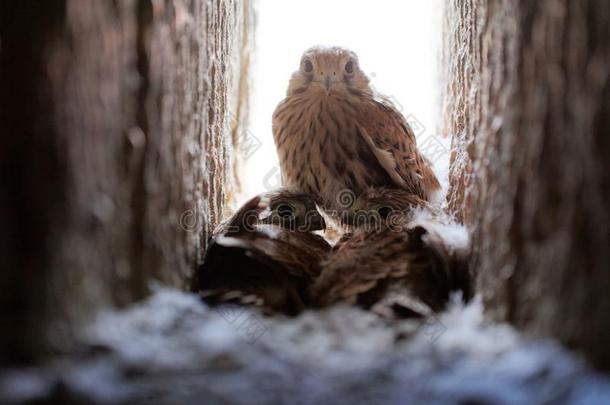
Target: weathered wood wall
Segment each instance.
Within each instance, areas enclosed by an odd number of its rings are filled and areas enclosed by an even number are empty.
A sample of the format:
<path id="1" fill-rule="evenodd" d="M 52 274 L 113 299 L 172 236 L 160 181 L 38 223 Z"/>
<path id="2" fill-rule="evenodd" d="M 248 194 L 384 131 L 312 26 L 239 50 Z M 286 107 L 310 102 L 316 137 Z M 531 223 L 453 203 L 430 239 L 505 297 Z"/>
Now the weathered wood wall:
<path id="1" fill-rule="evenodd" d="M 0 153 L 2 188 L 0 196 L 0 256 L 2 260 L 0 275 L 0 355 L 6 360 L 28 360 L 52 349 L 65 348 L 75 329 L 101 308 L 130 303 L 147 295 L 151 279 L 187 289 L 207 239 L 231 195 L 235 181 L 235 135 L 247 111 L 247 75 L 252 9 L 250 1 L 146 0 L 87 1 L 79 0 L 18 1 L 2 2 L 0 9 Z"/>
<path id="2" fill-rule="evenodd" d="M 491 315 L 510 321 L 535 334 L 556 336 L 569 345 L 583 350 L 594 363 L 605 368 L 610 368 L 610 167 L 610 5 L 607 0 L 547 0 L 543 1 L 449 0 L 446 4 L 444 57 L 445 61 L 444 132 L 454 138 L 450 174 L 449 207 L 473 229 L 473 266 L 477 271 L 477 285 Z"/>

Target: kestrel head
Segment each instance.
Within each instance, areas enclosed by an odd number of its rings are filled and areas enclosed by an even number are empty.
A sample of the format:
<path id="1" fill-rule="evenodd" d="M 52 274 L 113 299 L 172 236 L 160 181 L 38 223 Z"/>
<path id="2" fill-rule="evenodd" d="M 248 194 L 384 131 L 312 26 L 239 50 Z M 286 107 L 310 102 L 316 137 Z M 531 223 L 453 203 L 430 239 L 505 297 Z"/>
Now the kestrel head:
<path id="1" fill-rule="evenodd" d="M 409 192 L 404 190 L 385 188 L 370 188 L 355 199 L 350 209 L 342 214 L 342 220 L 344 224 L 355 226 L 371 226 L 377 223 L 385 223 L 391 225 L 398 225 L 411 217 L 410 213 L 415 209 L 430 209 L 430 204 Z"/>
<path id="2" fill-rule="evenodd" d="M 223 234 L 231 236 L 245 232 L 254 233 L 258 225 L 270 225 L 282 228 L 289 231 L 308 232 L 324 230 L 326 226 L 324 218 L 318 210 L 315 201 L 307 194 L 282 188 L 255 196 L 242 205 L 230 218 L 218 226 L 214 231 L 215 235 Z"/>
<path id="3" fill-rule="evenodd" d="M 299 69 L 292 74 L 288 90 L 288 95 L 294 95 L 306 92 L 316 92 L 329 96 L 336 92 L 347 92 L 355 94 L 370 94 L 369 78 L 360 69 L 357 55 L 352 51 L 338 47 L 321 47 L 317 46 L 306 50 L 302 56 Z"/>
<path id="4" fill-rule="evenodd" d="M 259 204 L 264 209 L 259 216 L 260 223 L 277 225 L 289 230 L 304 231 L 308 232 L 311 231 L 324 230 L 326 226 L 324 219 L 318 210 L 314 201 L 310 196 L 304 193 L 295 192 L 285 189 L 281 189 L 264 194 Z"/>

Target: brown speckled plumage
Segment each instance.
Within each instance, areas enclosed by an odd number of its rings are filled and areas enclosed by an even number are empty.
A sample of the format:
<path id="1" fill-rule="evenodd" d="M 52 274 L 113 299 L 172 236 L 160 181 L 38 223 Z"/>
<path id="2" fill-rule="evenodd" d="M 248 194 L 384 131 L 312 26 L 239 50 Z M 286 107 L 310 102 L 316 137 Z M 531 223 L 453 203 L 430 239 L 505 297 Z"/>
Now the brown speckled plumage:
<path id="1" fill-rule="evenodd" d="M 319 261 L 325 258 L 331 246 L 320 236 L 311 231 L 323 229 L 324 223 L 309 196 L 285 190 L 279 190 L 253 198 L 243 205 L 233 216 L 218 229 L 209 246 L 204 263 L 198 270 L 198 286 L 204 300 L 211 304 L 229 302 L 259 306 L 269 312 L 299 313 L 307 304 L 307 289 L 320 272 Z"/>
<path id="2" fill-rule="evenodd" d="M 358 195 L 370 187 L 385 187 L 405 190 L 427 201 L 440 187 L 427 159 L 418 151 L 414 134 L 404 118 L 387 99 L 374 93 L 369 84 L 369 80 L 360 69 L 357 57 L 353 52 L 339 48 L 316 48 L 308 49 L 303 56 L 300 69 L 292 75 L 286 97 L 278 106 L 273 115 L 273 132 L 281 166 L 283 186 L 312 194 L 326 209 L 344 211 L 346 207 L 337 201 L 342 190 L 349 190 Z"/>
<path id="3" fill-rule="evenodd" d="M 358 229 L 352 234 L 348 235 L 334 247 L 333 251 L 322 264 L 322 272 L 311 288 L 312 301 L 321 307 L 340 302 L 357 304 L 388 317 L 403 316 L 427 316 L 432 311 L 441 310 L 447 302 L 451 291 L 460 289 L 467 300 L 471 294 L 466 252 L 452 250 L 434 230 L 421 223 L 409 225 L 402 231 L 386 228 L 372 230 Z"/>

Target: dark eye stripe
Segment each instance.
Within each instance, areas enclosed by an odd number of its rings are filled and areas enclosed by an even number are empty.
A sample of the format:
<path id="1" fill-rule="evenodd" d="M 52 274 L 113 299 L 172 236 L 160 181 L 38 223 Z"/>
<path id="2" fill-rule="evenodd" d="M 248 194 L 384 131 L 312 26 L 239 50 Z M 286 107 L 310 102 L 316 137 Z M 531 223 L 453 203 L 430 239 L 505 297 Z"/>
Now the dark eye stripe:
<path id="1" fill-rule="evenodd" d="M 282 204 L 277 207 L 277 211 L 278 215 L 282 218 L 290 218 L 294 217 L 294 208 L 287 204 Z"/>
<path id="2" fill-rule="evenodd" d="M 383 206 L 379 208 L 378 211 L 379 214 L 382 219 L 386 219 L 390 214 L 392 212 L 392 208 L 387 206 Z"/>

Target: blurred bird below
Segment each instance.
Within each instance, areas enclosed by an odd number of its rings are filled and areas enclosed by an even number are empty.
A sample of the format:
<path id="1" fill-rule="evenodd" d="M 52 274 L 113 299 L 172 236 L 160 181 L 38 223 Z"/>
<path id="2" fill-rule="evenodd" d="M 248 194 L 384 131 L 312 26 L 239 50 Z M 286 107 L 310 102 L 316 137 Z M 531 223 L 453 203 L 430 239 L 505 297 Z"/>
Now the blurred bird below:
<path id="1" fill-rule="evenodd" d="M 319 261 L 330 252 L 331 247 L 322 236 L 313 232 L 325 229 L 325 222 L 308 195 L 281 190 L 255 197 L 250 200 L 216 231 L 209 246 L 203 265 L 198 270 L 198 284 L 202 298 L 210 304 L 231 303 L 257 306 L 267 313 L 279 312 L 294 315 L 305 309 L 309 301 L 307 294 L 308 288 L 320 272 Z"/>
<path id="2" fill-rule="evenodd" d="M 354 200 L 350 210 L 344 213 L 345 233 L 333 248 L 321 234 L 326 229 L 323 217 L 310 195 L 281 189 L 254 197 L 246 203 L 214 233 L 203 264 L 198 270 L 198 286 L 202 298 L 210 305 L 229 303 L 259 307 L 265 314 L 280 313 L 295 315 L 308 308 L 321 308 L 341 302 L 358 305 L 386 318 L 425 317 L 444 308 L 452 291 L 460 291 L 467 301 L 472 295 L 468 266 L 468 238 L 464 228 L 456 225 L 438 209 L 405 191 L 385 189 L 370 189 Z M 367 221 L 355 221 L 356 216 Z"/>

